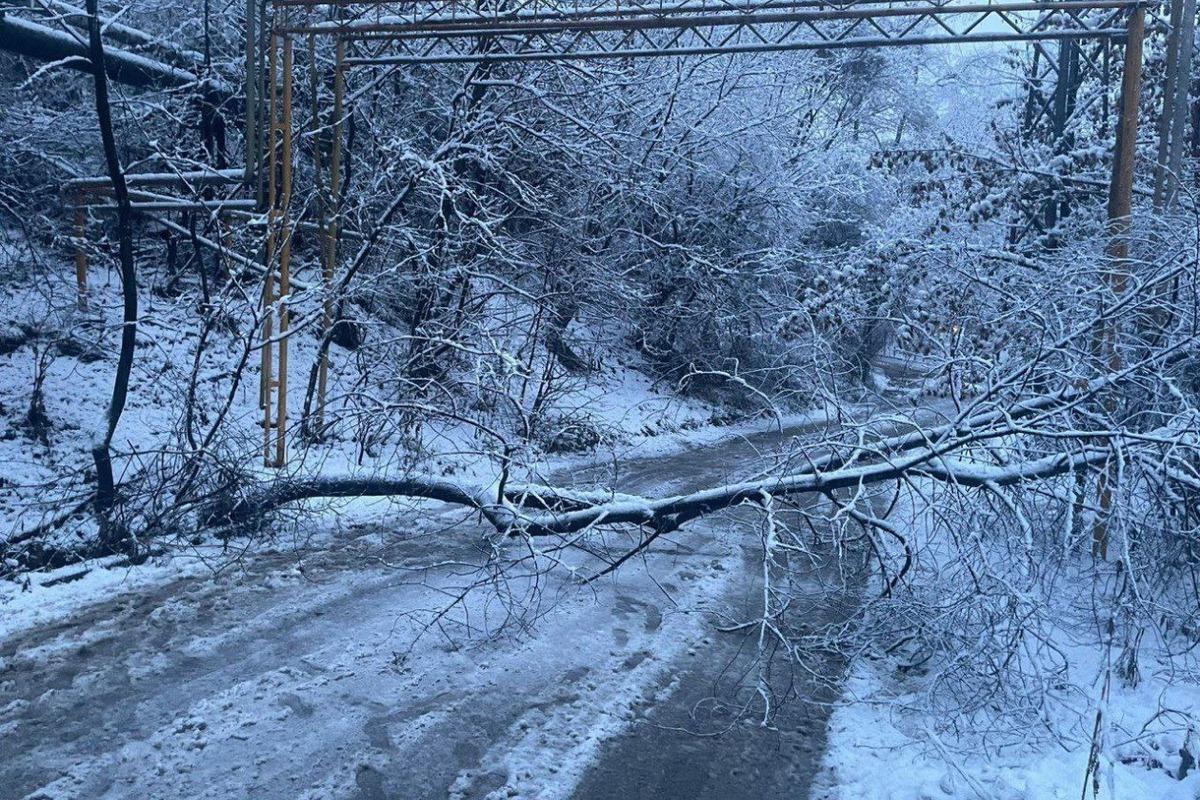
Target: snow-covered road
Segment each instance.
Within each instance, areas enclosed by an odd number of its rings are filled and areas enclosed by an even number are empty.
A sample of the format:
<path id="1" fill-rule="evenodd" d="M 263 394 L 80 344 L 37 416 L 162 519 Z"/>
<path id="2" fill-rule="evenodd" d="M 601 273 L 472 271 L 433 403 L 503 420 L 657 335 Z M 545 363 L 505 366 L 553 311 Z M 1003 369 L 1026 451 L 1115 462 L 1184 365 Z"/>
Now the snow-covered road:
<path id="1" fill-rule="evenodd" d="M 320 547 L 258 556 L 215 576 L 190 577 L 130 592 L 71 616 L 69 621 L 0 640 L 0 798 L 13 798 L 347 798 L 416 800 L 422 798 L 805 798 L 823 746 L 825 711 L 821 704 L 791 704 L 772 730 L 739 722 L 722 736 L 696 736 L 678 729 L 720 730 L 730 721 L 725 711 L 699 702 L 707 698 L 736 699 L 733 688 L 748 662 L 741 636 L 716 633 L 710 611 L 737 614 L 756 600 L 755 535 L 740 531 L 736 513 L 692 526 L 650 556 L 585 589 L 561 579 L 539 579 L 535 601 L 526 581 L 477 590 L 465 606 L 479 634 L 468 638 L 460 626 L 434 630 L 410 651 L 415 610 L 438 608 L 466 570 L 444 562 L 479 563 L 477 526 L 447 511 L 416 523 L 407 516 L 349 524 Z M 751 472 L 764 450 L 778 447 L 796 432 L 786 430 L 630 464 L 616 477 L 621 489 L 655 493 L 711 484 Z M 815 677 L 802 694 L 828 700 L 833 689 Z M 587 481 L 579 472 L 557 480 Z"/>

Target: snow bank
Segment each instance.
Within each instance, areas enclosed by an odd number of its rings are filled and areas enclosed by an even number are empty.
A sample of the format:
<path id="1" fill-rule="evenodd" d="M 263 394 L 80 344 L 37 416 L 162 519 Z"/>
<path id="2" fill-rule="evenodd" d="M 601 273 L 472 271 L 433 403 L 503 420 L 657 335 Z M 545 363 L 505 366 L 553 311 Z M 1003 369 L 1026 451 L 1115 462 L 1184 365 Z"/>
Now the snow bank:
<path id="1" fill-rule="evenodd" d="M 1138 680 L 1123 679 L 1120 659 L 1125 642 L 1104 633 L 1114 609 L 1108 586 L 1117 585 L 1118 565 L 1092 562 L 1086 551 L 1040 562 L 1037 548 L 1047 546 L 1035 524 L 1030 539 L 1015 544 L 987 528 L 987 521 L 956 521 L 954 537 L 927 509 L 942 502 L 931 483 L 928 496 L 916 500 L 916 490 L 898 506 L 893 519 L 907 535 L 916 558 L 910 607 L 895 599 L 872 605 L 868 620 L 884 614 L 915 615 L 929 627 L 963 625 L 939 640 L 941 648 L 915 666 L 899 643 L 894 654 L 867 645 L 849 668 L 840 701 L 831 716 L 817 800 L 1092 800 L 1195 800 L 1200 797 L 1200 772 L 1190 760 L 1200 756 L 1200 659 L 1171 634 L 1148 623 L 1137 626 L 1145 634 L 1136 644 Z M 987 637 L 1004 637 L 1006 631 L 1019 643 L 1003 661 Z M 952 621 L 972 592 L 981 593 L 969 612 L 978 629 Z M 954 581 L 968 585 L 945 591 Z"/>
<path id="2" fill-rule="evenodd" d="M 1095 709 L 1080 705 L 1058 716 L 1057 722 L 1075 728 L 1079 738 L 1041 742 L 1034 731 L 1028 746 L 990 756 L 965 754 L 958 741 L 941 740 L 931 731 L 929 719 L 913 706 L 920 701 L 916 691 L 895 677 L 888 662 L 859 661 L 846 680 L 843 703 L 833 711 L 829 725 L 828 747 L 818 800 L 940 800 L 952 798 L 980 798 L 984 800 L 1075 800 L 1092 797 L 1093 784 L 1088 769 L 1091 742 L 1075 723 L 1094 718 Z M 1169 683 L 1169 675 L 1161 674 L 1145 680 L 1137 689 L 1115 688 L 1107 704 L 1107 734 L 1113 743 L 1100 754 L 1098 797 L 1114 800 L 1194 800 L 1200 796 L 1200 773 L 1194 768 L 1179 781 L 1180 750 L 1188 733 L 1179 729 L 1181 716 L 1200 721 L 1200 685 Z M 1196 753 L 1200 740 L 1191 733 L 1191 753 Z"/>

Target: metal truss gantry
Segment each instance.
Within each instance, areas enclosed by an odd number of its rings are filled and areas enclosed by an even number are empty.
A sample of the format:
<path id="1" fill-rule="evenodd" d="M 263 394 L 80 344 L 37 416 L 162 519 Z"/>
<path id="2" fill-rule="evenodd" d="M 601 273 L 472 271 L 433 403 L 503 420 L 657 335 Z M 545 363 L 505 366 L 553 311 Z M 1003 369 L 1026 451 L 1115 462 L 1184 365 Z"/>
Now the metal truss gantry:
<path id="1" fill-rule="evenodd" d="M 517 0 L 511 3 L 473 4 L 452 0 L 405 2 L 298 0 L 274 0 L 280 34 L 330 34 L 361 41 L 366 52 L 347 59 L 348 66 L 399 64 L 574 60 L 940 44 L 1123 38 L 1130 0 L 1063 0 L 1059 2 L 940 0 L 821 2 L 817 0 L 604 0 Z"/>
<path id="2" fill-rule="evenodd" d="M 327 156 L 318 151 L 320 254 L 326 298 L 322 321 L 324 332 L 333 324 L 330 301 L 337 262 L 337 215 L 346 72 L 363 68 L 395 68 L 404 65 L 552 62 L 980 43 L 1028 43 L 1039 49 L 1046 42 L 1122 44 L 1125 50 L 1108 212 L 1111 262 L 1126 262 L 1146 7 L 1146 0 L 991 0 L 853 0 L 833 3 L 809 0 L 385 0 L 247 0 L 247 171 L 258 175 L 260 206 L 267 222 L 267 274 L 263 288 L 261 405 L 263 414 L 265 464 L 279 468 L 286 464 L 288 307 L 293 230 L 293 117 L 295 38 L 331 37 L 337 42 L 332 81 L 334 104 L 328 123 L 332 144 Z M 316 401 L 318 425 L 323 411 L 328 362 L 322 351 Z M 1046 68 L 1061 79 L 1062 66 L 1043 48 Z"/>

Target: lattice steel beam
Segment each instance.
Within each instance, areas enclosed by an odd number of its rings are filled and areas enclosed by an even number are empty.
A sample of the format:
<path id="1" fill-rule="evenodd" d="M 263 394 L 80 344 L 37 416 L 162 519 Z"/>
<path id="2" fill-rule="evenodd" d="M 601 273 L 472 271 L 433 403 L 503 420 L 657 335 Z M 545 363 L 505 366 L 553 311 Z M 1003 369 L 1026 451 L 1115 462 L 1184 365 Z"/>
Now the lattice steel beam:
<path id="1" fill-rule="evenodd" d="M 990 2 L 916 0 L 901 4 L 861 1 L 836 5 L 810 0 L 707 0 L 598 2 L 523 0 L 488 9 L 447 0 L 428 2 L 324 2 L 320 0 L 275 0 L 280 32 L 292 34 L 327 34 L 374 43 L 376 52 L 347 59 L 347 66 L 494 61 L 547 61 L 921 45 L 946 43 L 1027 42 L 1067 39 L 1119 39 L 1124 36 L 1123 14 L 1138 3 L 1127 0 L 1067 0 L 1052 3 L 1021 0 Z M 332 8 L 342 17 L 334 22 L 313 19 L 320 10 L 327 16 Z"/>

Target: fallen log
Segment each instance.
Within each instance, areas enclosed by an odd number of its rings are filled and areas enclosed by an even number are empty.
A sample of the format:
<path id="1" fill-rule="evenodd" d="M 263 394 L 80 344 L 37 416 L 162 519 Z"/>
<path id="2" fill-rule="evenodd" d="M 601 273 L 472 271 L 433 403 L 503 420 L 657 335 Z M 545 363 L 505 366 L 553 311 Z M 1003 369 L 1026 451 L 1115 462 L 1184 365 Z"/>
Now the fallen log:
<path id="1" fill-rule="evenodd" d="M 171 42 L 106 17 L 101 17 L 100 22 L 105 36 L 122 45 L 137 50 L 145 51 L 185 69 L 197 68 L 205 62 L 202 53 L 180 47 Z M 87 10 L 59 0 L 41 0 L 46 9 L 55 13 L 57 19 L 85 33 L 87 28 Z"/>
<path id="2" fill-rule="evenodd" d="M 62 62 L 62 66 L 79 71 L 91 73 L 92 69 L 86 40 L 21 18 L 0 13 L 0 50 L 45 62 Z M 202 78 L 192 72 L 140 55 L 112 48 L 105 48 L 104 67 L 108 77 L 117 82 L 134 87 L 172 89 L 204 85 L 221 95 L 230 96 L 230 88 L 223 82 Z"/>
<path id="3" fill-rule="evenodd" d="M 321 498 L 402 497 L 434 500 L 478 510 L 500 533 L 539 536 L 562 535 L 602 526 L 641 525 L 659 533 L 675 530 L 694 519 L 748 502 L 758 503 L 768 496 L 785 497 L 808 494 L 824 494 L 912 477 L 925 478 L 965 488 L 999 488 L 1091 469 L 1111 458 L 1111 451 L 1103 447 L 1090 447 L 1074 454 L 1062 453 L 1001 468 L 951 459 L 932 447 L 899 459 L 882 459 L 869 465 L 830 472 L 809 471 L 716 487 L 692 493 L 658 498 L 617 495 L 606 501 L 597 498 L 589 505 L 586 497 L 559 490 L 563 508 L 546 508 L 556 491 L 547 487 L 513 487 L 499 503 L 487 487 L 473 488 L 439 480 L 418 478 L 281 478 L 255 487 L 236 502 L 212 506 L 202 520 L 207 525 L 241 525 L 264 517 L 293 502 Z"/>

